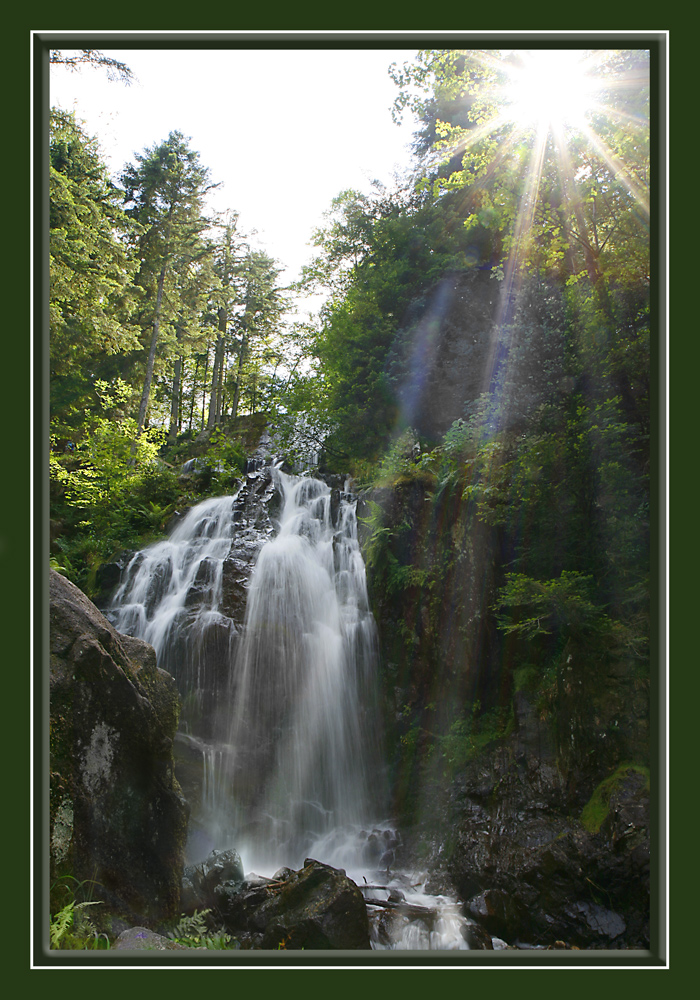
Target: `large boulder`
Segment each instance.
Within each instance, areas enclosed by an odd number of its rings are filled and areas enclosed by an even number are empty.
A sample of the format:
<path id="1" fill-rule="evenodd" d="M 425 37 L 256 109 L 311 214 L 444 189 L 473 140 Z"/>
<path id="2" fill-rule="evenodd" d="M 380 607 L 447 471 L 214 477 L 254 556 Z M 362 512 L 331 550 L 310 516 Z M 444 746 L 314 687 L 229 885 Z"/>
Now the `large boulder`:
<path id="1" fill-rule="evenodd" d="M 227 929 L 233 936 L 247 938 L 253 947 L 275 950 L 280 949 L 340 949 L 345 950 L 370 949 L 369 924 L 365 901 L 358 887 L 344 872 L 308 858 L 300 871 L 283 870 L 273 879 L 248 879 L 241 885 L 223 882 L 215 891 L 218 911 L 224 920 Z"/>
<path id="2" fill-rule="evenodd" d="M 178 722 L 179 699 L 173 677 L 157 667 L 154 649 L 142 641 L 119 634 L 78 588 L 56 572 L 50 572 L 50 874 L 55 896 L 53 905 L 64 905 L 67 898 L 60 885 L 81 883 L 88 897 L 104 901 L 112 911 L 146 924 L 178 915 L 188 809 L 173 771 L 173 740 Z"/>

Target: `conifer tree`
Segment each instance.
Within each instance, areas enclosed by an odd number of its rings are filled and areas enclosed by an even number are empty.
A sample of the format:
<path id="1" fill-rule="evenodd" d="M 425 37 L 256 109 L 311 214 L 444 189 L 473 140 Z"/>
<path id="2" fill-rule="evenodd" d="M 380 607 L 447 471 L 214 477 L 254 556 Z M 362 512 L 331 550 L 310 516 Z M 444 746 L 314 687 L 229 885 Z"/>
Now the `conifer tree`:
<path id="1" fill-rule="evenodd" d="M 149 346 L 138 415 L 138 432 L 142 431 L 146 421 L 156 357 L 163 319 L 172 319 L 177 310 L 180 297 L 177 278 L 194 262 L 201 260 L 211 252 L 202 236 L 209 223 L 202 213 L 204 195 L 210 189 L 209 170 L 201 165 L 198 152 L 191 150 L 185 137 L 179 131 L 173 131 L 164 142 L 137 155 L 135 164 L 128 165 L 122 176 L 128 213 L 140 226 L 139 249 L 141 264 L 137 280 L 145 292 L 147 304 L 141 315 L 141 327 L 146 338 L 150 332 Z"/>

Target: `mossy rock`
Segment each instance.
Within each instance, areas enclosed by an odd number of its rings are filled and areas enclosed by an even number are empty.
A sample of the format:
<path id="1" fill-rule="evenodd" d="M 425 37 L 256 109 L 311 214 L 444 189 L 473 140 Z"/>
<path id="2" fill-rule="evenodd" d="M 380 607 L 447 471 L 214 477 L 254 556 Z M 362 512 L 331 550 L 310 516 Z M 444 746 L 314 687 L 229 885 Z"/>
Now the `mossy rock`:
<path id="1" fill-rule="evenodd" d="M 631 773 L 642 775 L 645 780 L 645 790 L 649 791 L 649 769 L 641 765 L 625 763 L 621 765 L 608 777 L 599 784 L 582 810 L 580 819 L 585 829 L 592 833 L 598 833 L 609 814 L 611 798 L 620 787 L 622 783 Z"/>

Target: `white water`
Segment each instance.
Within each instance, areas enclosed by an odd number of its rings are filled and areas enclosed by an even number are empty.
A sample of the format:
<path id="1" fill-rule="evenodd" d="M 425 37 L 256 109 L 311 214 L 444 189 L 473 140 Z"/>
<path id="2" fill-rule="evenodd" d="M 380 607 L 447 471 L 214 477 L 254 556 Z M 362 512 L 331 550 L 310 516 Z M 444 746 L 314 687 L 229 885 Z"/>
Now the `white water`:
<path id="1" fill-rule="evenodd" d="M 392 908 L 369 905 L 374 948 L 448 949 L 467 948 L 462 932 L 466 922 L 454 900 L 425 893 L 424 877 L 394 871 L 396 836 L 386 817 L 387 799 L 377 702 L 377 631 L 368 605 L 365 569 L 357 539 L 355 501 L 344 493 L 333 520 L 330 487 L 315 479 L 286 475 L 275 468 L 272 474 L 284 500 L 277 533 L 266 541 L 258 534 L 259 554 L 249 586 L 242 636 L 222 607 L 222 574 L 236 528 L 236 496 L 207 500 L 189 512 L 170 537 L 134 556 L 114 600 L 110 618 L 118 629 L 144 639 L 155 647 L 160 665 L 174 674 L 182 691 L 195 691 L 205 704 L 205 694 L 218 684 L 215 701 L 219 709 L 228 707 L 228 721 L 213 742 L 202 741 L 203 773 L 199 822 L 207 829 L 199 844 L 203 859 L 212 847 L 236 847 L 247 870 L 270 876 L 281 866 L 300 868 L 308 856 L 345 870 L 368 898 L 397 904 Z M 213 634 L 226 649 L 231 667 L 228 682 L 221 686 L 208 663 Z"/>
<path id="2" fill-rule="evenodd" d="M 159 666 L 171 672 L 177 679 L 181 691 L 204 692 L 214 683 L 207 670 L 206 639 L 218 631 L 227 644 L 232 636 L 231 620 L 220 611 L 222 571 L 223 564 L 230 551 L 234 532 L 235 495 L 206 500 L 189 511 L 169 538 L 135 554 L 127 568 L 122 582 L 114 597 L 109 617 L 118 630 L 145 640 L 155 648 Z"/>
<path id="3" fill-rule="evenodd" d="M 358 547 L 354 503 L 341 499 L 335 526 L 331 520 L 331 488 L 318 480 L 289 476 L 274 470 L 284 500 L 278 534 L 262 547 L 250 584 L 244 630 L 232 676 L 230 745 L 233 749 L 230 765 L 233 835 L 259 871 L 272 865 L 301 866 L 313 843 L 331 831 L 374 822 L 385 810 L 376 696 L 376 630 L 368 604 L 364 564 Z"/>

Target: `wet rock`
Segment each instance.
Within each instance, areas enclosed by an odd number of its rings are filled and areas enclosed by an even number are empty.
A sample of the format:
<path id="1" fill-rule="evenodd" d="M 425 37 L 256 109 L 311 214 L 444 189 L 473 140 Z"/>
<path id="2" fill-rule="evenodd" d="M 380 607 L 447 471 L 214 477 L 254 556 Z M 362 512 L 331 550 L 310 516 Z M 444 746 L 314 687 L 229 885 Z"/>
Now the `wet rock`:
<path id="1" fill-rule="evenodd" d="M 612 942 L 625 932 L 626 928 L 625 922 L 620 915 L 597 904 L 588 902 L 578 902 L 567 909 L 567 913 L 578 922 L 582 917 L 588 926 L 601 942 Z"/>
<path id="2" fill-rule="evenodd" d="M 213 850 L 204 862 L 186 867 L 183 872 L 182 885 L 181 908 L 183 913 L 190 915 L 197 910 L 217 907 L 217 889 L 223 885 L 238 891 L 244 883 L 244 874 L 241 858 L 235 850 Z"/>
<path id="3" fill-rule="evenodd" d="M 477 923 L 473 922 L 468 922 L 463 929 L 463 935 L 468 945 L 471 950 L 494 950 L 494 944 L 490 935 L 484 927 Z"/>
<path id="4" fill-rule="evenodd" d="M 90 880 L 91 899 L 103 900 L 113 912 L 146 923 L 175 916 L 178 912 L 188 810 L 173 770 L 173 740 L 179 716 L 179 700 L 173 677 L 157 667 L 154 649 L 142 641 L 118 634 L 88 598 L 70 582 L 52 570 L 50 574 L 50 815 L 51 827 L 50 878 L 53 885 L 68 876 L 80 882 Z"/>
<path id="5" fill-rule="evenodd" d="M 294 870 L 290 868 L 285 866 L 277 870 L 272 877 L 272 881 L 280 881 L 288 878 L 294 874 Z"/>
<path id="6" fill-rule="evenodd" d="M 266 949 L 370 949 L 369 926 L 366 906 L 359 888 L 342 871 L 308 858 L 303 869 L 293 872 L 281 880 L 263 880 L 262 884 L 252 885 L 248 880 L 239 888 L 221 885 L 216 892 L 217 905 L 228 931 L 235 936 L 247 935 L 256 938 L 259 947 Z"/>
<path id="7" fill-rule="evenodd" d="M 500 890 L 487 890 L 468 901 L 467 910 L 473 917 L 478 919 L 481 926 L 490 932 L 496 933 L 517 923 L 519 919 L 516 906 L 509 894 Z"/>
<path id="8" fill-rule="evenodd" d="M 120 582 L 122 572 L 132 554 L 123 554 L 117 559 L 98 567 L 95 578 L 96 592 L 94 600 L 95 605 L 100 608 L 107 607 Z"/>

